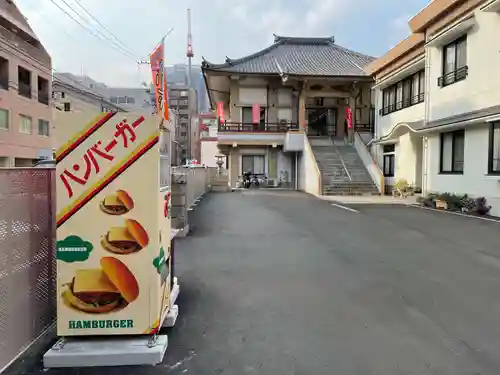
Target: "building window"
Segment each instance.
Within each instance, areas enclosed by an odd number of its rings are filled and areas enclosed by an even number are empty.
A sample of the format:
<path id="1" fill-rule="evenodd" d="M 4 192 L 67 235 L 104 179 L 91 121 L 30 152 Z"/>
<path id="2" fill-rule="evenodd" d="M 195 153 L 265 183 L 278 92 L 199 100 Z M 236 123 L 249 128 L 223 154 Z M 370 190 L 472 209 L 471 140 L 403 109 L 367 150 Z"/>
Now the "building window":
<path id="1" fill-rule="evenodd" d="M 440 150 L 440 173 L 445 174 L 463 174 L 464 166 L 464 157 L 465 135 L 465 130 L 458 130 L 453 132 L 441 133 L 440 140 L 441 145 Z"/>
<path id="2" fill-rule="evenodd" d="M 383 171 L 384 177 L 394 177 L 395 171 L 395 147 L 394 143 L 389 145 L 384 145 L 383 148 Z"/>
<path id="3" fill-rule="evenodd" d="M 41 119 L 39 119 L 38 122 L 38 134 L 41 136 L 49 136 L 49 121 Z"/>
<path id="4" fill-rule="evenodd" d="M 65 97 L 65 92 L 61 92 L 60 95 L 61 99 L 64 99 Z"/>
<path id="5" fill-rule="evenodd" d="M 127 104 L 135 104 L 135 98 L 131 97 L 126 97 Z"/>
<path id="6" fill-rule="evenodd" d="M 9 128 L 9 110 L 5 109 L 0 109 L 0 130 L 8 130 Z"/>
<path id="7" fill-rule="evenodd" d="M 110 102 L 117 104 L 118 102 L 118 98 L 116 96 L 112 96 L 111 98 L 110 96 Z"/>
<path id="8" fill-rule="evenodd" d="M 19 132 L 23 134 L 32 134 L 32 118 L 28 116 L 23 115 L 19 115 L 20 122 L 19 127 Z"/>
<path id="9" fill-rule="evenodd" d="M 27 98 L 31 98 L 31 71 L 20 66 L 18 66 L 18 94 Z"/>
<path id="10" fill-rule="evenodd" d="M 425 81 L 425 71 L 421 70 L 390 86 L 382 91 L 382 107 L 378 113 L 382 116 L 406 108 L 413 105 L 421 103 L 424 101 Z"/>
<path id="11" fill-rule="evenodd" d="M 38 76 L 37 78 L 38 98 L 39 103 L 41 103 L 47 105 L 49 104 L 49 81 L 46 79 L 42 77 Z"/>
<path id="12" fill-rule="evenodd" d="M 4 90 L 8 90 L 9 88 L 9 60 L 6 59 L 2 57 L 0 57 L 0 89 Z"/>
<path id="13" fill-rule="evenodd" d="M 253 108 L 251 107 L 242 107 L 241 117 L 243 125 L 246 125 L 248 126 L 246 127 L 244 126 L 244 130 L 253 130 L 254 128 L 249 129 L 245 129 L 250 125 L 251 127 L 253 124 Z M 259 129 L 257 130 L 263 130 L 265 129 L 265 125 L 266 109 L 262 107 L 260 107 L 260 116 Z"/>
<path id="14" fill-rule="evenodd" d="M 71 110 L 71 103 L 69 102 L 65 102 L 64 105 L 64 111 L 66 112 L 70 112 Z"/>
<path id="15" fill-rule="evenodd" d="M 126 104 L 127 100 L 126 101 L 126 97 L 118 97 L 117 100 L 118 98 L 118 103 L 121 104 Z"/>
<path id="16" fill-rule="evenodd" d="M 256 174 L 264 174 L 265 172 L 265 156 L 263 155 L 242 155 L 242 173 L 249 172 Z"/>
<path id="17" fill-rule="evenodd" d="M 467 36 L 465 35 L 447 45 L 443 48 L 442 76 L 438 78 L 438 86 L 443 87 L 465 79 L 468 73 L 467 60 Z"/>
<path id="18" fill-rule="evenodd" d="M 500 175 L 500 122 L 496 122 L 491 124 L 489 139 L 489 147 L 488 170 L 488 174 Z"/>

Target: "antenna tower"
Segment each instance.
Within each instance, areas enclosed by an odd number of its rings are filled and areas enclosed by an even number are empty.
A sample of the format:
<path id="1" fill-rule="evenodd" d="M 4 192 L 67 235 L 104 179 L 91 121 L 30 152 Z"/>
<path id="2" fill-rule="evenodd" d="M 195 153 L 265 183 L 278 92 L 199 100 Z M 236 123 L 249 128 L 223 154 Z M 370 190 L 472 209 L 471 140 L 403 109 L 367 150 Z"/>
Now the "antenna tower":
<path id="1" fill-rule="evenodd" d="M 194 56 L 192 43 L 191 22 L 191 9 L 188 8 L 187 11 L 188 30 L 187 41 L 187 52 L 186 56 L 188 57 L 188 85 L 191 89 L 192 81 L 192 59 Z"/>

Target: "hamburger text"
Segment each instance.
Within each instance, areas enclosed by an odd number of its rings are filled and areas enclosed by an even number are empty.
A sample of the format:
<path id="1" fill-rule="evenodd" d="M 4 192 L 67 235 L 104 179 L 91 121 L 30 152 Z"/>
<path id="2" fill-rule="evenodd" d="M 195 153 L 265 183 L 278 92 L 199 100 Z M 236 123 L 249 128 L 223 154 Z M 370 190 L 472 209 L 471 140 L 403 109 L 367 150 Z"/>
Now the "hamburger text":
<path id="1" fill-rule="evenodd" d="M 69 329 L 95 329 L 116 328 L 114 329 L 123 328 L 134 328 L 133 320 L 129 319 L 130 320 L 69 320 Z"/>
<path id="2" fill-rule="evenodd" d="M 88 249 L 85 247 L 59 247 L 58 249 L 59 251 L 80 252 L 88 252 Z"/>

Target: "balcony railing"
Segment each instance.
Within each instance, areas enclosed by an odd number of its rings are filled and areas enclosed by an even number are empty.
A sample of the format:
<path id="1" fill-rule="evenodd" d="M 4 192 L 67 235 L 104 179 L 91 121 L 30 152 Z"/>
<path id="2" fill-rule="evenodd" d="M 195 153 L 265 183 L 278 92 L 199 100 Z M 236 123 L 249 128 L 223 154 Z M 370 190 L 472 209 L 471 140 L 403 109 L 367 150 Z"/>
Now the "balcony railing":
<path id="1" fill-rule="evenodd" d="M 408 99 L 403 100 L 394 104 L 391 104 L 387 106 L 380 109 L 379 111 L 379 115 L 383 116 L 388 114 L 394 112 L 407 108 L 420 103 L 424 102 L 424 93 L 420 93 L 420 94 L 414 96 Z"/>
<path id="2" fill-rule="evenodd" d="M 19 82 L 18 85 L 18 93 L 22 96 L 29 98 L 31 98 L 31 85 L 21 82 Z"/>
<path id="3" fill-rule="evenodd" d="M 43 104 L 48 105 L 49 103 L 49 97 L 48 93 L 39 93 L 38 96 L 38 102 Z"/>
<path id="4" fill-rule="evenodd" d="M 365 133 L 369 132 L 371 133 L 373 132 L 373 128 L 372 124 L 357 123 L 355 126 L 355 132 L 360 132 Z"/>
<path id="5" fill-rule="evenodd" d="M 291 130 L 296 130 L 299 128 L 297 123 L 248 123 L 226 122 L 220 122 L 218 128 L 219 132 L 242 132 L 265 133 L 269 133 L 273 132 L 284 133 Z"/>
<path id="6" fill-rule="evenodd" d="M 440 87 L 444 87 L 446 86 L 465 79 L 467 77 L 468 73 L 468 66 L 464 66 L 454 71 L 448 73 L 438 78 L 438 86 Z"/>

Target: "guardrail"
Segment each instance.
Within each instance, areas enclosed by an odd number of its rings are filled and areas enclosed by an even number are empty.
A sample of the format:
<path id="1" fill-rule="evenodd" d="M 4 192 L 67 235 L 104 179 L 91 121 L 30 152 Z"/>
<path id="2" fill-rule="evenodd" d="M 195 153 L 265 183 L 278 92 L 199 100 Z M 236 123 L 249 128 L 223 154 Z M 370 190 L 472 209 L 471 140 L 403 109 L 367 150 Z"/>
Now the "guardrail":
<path id="1" fill-rule="evenodd" d="M 55 231 L 55 192 L 54 169 L 32 168 L 0 168 L 0 308 L 1 312 L 0 327 L 0 346 L 4 348 L 0 352 L 0 373 L 6 367 L 53 325 L 56 318 L 56 290 Z"/>

